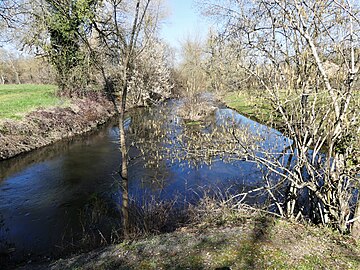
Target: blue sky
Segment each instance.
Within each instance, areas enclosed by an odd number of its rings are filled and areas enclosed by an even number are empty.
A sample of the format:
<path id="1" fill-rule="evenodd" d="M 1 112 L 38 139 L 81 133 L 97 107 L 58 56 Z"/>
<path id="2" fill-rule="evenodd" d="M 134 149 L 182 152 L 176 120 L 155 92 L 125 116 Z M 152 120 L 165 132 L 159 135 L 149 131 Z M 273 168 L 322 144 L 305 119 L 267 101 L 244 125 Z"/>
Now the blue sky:
<path id="1" fill-rule="evenodd" d="M 202 38 L 204 39 L 207 35 L 210 24 L 206 20 L 200 13 L 199 7 L 196 3 L 196 0 L 164 0 L 165 4 L 169 10 L 169 14 L 162 24 L 160 34 L 163 39 L 171 46 L 178 50 L 181 48 L 180 42 L 185 40 L 189 36 L 193 38 Z M 179 60 L 179 55 L 177 55 L 177 60 Z"/>
<path id="2" fill-rule="evenodd" d="M 199 9 L 194 0 L 166 0 L 166 3 L 169 8 L 170 13 L 168 17 L 162 26 L 161 33 L 161 37 L 168 43 L 173 47 L 180 49 L 180 42 L 184 40 L 189 36 L 193 37 L 204 38 L 206 37 L 208 31 L 209 25 L 206 21 L 200 14 Z"/>

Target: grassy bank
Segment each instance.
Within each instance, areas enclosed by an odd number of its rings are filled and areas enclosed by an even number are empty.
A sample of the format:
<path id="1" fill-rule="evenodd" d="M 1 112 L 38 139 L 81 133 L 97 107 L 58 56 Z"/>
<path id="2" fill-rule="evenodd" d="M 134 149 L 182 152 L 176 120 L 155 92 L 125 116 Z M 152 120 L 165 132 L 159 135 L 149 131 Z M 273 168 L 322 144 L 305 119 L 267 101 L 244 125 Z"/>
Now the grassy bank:
<path id="1" fill-rule="evenodd" d="M 115 113 L 112 103 L 102 96 L 94 98 L 73 98 L 70 100 L 61 100 L 51 96 L 46 98 L 46 93 L 50 93 L 51 89 L 45 87 L 41 90 L 34 90 L 35 94 L 29 89 L 28 103 L 23 92 L 18 96 L 23 97 L 23 105 L 21 105 L 21 98 L 17 99 L 15 94 L 8 94 L 17 100 L 13 101 L 8 99 L 6 101 L 2 100 L 3 104 L 6 104 L 5 109 L 1 103 L 0 125 L 0 161 L 6 159 L 10 158 L 22 153 L 28 152 L 53 143 L 57 141 L 75 136 L 93 130 L 110 119 Z M 45 96 L 43 100 L 42 94 Z"/>
<path id="2" fill-rule="evenodd" d="M 227 106 L 252 119 L 260 123 L 273 126 L 280 129 L 283 125 L 283 120 L 279 114 L 275 113 L 268 101 L 265 100 L 264 97 L 258 96 L 256 94 L 252 95 L 250 92 L 240 91 L 235 92 L 228 92 L 220 96 L 219 99 L 223 101 Z M 318 95 L 318 106 L 326 106 L 327 102 L 327 98 L 323 95 Z M 360 94 L 356 92 L 353 101 L 359 108 L 360 100 Z M 311 95 L 308 100 L 313 101 L 313 97 Z"/>
<path id="3" fill-rule="evenodd" d="M 174 232 L 150 236 L 121 243 L 73 257 L 39 265 L 27 265 L 20 269 L 145 269 L 302 269 L 360 269 L 360 250 L 358 244 L 349 237 L 341 235 L 323 227 L 317 227 L 312 225 L 296 223 L 272 217 L 257 210 L 250 209 L 245 206 L 235 209 L 230 206 L 217 204 L 211 200 L 197 206 L 192 214 L 197 217 L 189 225 L 179 228 Z"/>
<path id="4" fill-rule="evenodd" d="M 275 117 L 272 113 L 271 107 L 269 105 L 265 100 L 260 97 L 257 97 L 246 92 L 241 91 L 237 92 L 229 92 L 220 97 L 223 102 L 229 107 L 250 118 L 261 123 L 270 124 Z"/>
<path id="5" fill-rule="evenodd" d="M 41 107 L 45 108 L 47 107 L 59 105 L 64 102 L 60 98 L 55 96 L 55 92 L 58 86 L 50 85 L 39 85 L 23 84 L 21 85 L 0 85 L 0 119 L 8 118 L 11 119 L 20 119 L 27 113 L 37 108 Z"/>

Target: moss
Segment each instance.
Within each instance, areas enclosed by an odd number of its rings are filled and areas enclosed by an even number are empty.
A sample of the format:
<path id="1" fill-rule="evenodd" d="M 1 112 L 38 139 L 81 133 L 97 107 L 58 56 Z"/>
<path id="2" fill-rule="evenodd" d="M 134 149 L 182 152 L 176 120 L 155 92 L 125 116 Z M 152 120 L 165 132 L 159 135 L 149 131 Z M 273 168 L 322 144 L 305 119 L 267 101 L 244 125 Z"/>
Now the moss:
<path id="1" fill-rule="evenodd" d="M 270 250 L 262 251 L 262 255 L 264 259 L 263 264 L 264 264 L 264 268 L 269 269 L 292 269 L 291 265 L 289 265 L 288 261 L 289 257 L 286 253 L 280 250 L 276 249 L 272 249 Z"/>
<path id="2" fill-rule="evenodd" d="M 320 258 L 316 255 L 306 255 L 302 260 L 298 266 L 297 265 L 296 269 L 301 270 L 320 269 L 328 269 L 323 261 L 324 260 Z"/>
<path id="3" fill-rule="evenodd" d="M 203 259 L 200 255 L 196 254 L 191 254 L 191 255 L 186 257 L 186 260 L 175 267 L 173 268 L 176 269 L 203 269 L 204 267 Z M 176 264 L 177 263 L 173 264 L 176 265 Z"/>
<path id="4" fill-rule="evenodd" d="M 215 251 L 212 255 L 212 263 L 213 261 L 215 267 L 218 268 L 222 268 L 229 267 L 236 265 L 240 265 L 243 259 L 246 259 L 249 254 L 248 253 L 248 252 L 243 253 L 243 251 L 247 249 L 240 249 L 240 250 L 232 246 L 227 246 L 218 251 Z"/>
<path id="5" fill-rule="evenodd" d="M 139 268 L 140 269 L 145 269 L 143 270 L 152 269 L 158 269 L 158 264 L 153 260 L 145 260 L 141 262 L 140 261 Z"/>

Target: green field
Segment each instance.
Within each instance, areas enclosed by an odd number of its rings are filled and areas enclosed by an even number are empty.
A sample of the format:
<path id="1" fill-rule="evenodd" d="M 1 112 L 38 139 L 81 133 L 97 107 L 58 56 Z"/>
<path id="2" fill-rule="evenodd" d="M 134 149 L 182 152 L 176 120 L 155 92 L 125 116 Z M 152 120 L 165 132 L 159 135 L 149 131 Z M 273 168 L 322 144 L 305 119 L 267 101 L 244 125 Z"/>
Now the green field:
<path id="1" fill-rule="evenodd" d="M 15 119 L 20 119 L 27 113 L 37 108 L 42 107 L 46 107 L 60 105 L 64 101 L 54 95 L 57 89 L 57 86 L 51 85 L 36 85 L 24 84 L 22 85 L 0 85 L 0 119 L 6 119 L 4 118 Z"/>

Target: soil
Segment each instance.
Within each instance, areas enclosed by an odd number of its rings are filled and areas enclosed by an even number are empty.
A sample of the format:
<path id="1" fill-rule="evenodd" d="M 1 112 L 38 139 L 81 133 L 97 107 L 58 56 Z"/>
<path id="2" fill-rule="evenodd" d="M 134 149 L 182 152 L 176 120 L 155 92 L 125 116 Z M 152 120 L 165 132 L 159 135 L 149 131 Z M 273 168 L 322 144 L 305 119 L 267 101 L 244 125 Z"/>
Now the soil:
<path id="1" fill-rule="evenodd" d="M 38 109 L 29 113 L 21 120 L 2 120 L 0 123 L 0 160 L 8 159 L 15 156 L 53 143 L 57 141 L 90 131 L 109 120 L 113 116 L 116 114 L 112 103 L 102 96 L 96 99 L 86 98 L 74 98 L 69 106 L 65 107 L 56 107 L 44 109 Z"/>

